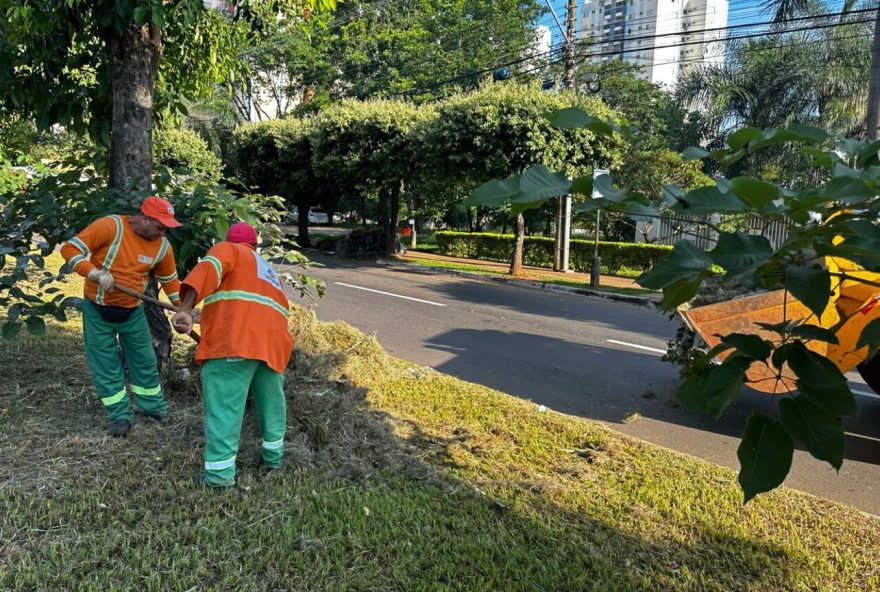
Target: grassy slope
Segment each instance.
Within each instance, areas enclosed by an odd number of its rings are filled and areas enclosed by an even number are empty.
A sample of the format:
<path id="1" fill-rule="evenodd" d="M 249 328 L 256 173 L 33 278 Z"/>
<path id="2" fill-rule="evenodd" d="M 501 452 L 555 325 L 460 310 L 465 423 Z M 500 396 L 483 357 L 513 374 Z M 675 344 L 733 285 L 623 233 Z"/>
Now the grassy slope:
<path id="1" fill-rule="evenodd" d="M 0 451 L 0 589 L 294 590 L 880 590 L 880 521 L 842 506 L 782 488 L 743 507 L 732 472 L 621 436 L 594 423 L 539 410 L 529 403 L 386 357 L 375 341 L 342 324 L 320 324 L 303 311 L 293 318 L 299 346 L 288 377 L 289 416 L 288 467 L 279 475 L 261 479 L 254 465 L 259 443 L 249 417 L 242 446 L 239 490 L 224 494 L 192 489 L 187 480 L 200 466 L 201 429 L 197 387 L 183 372 L 172 383 L 173 420 L 165 427 L 141 421 L 126 440 L 111 439 L 90 385 L 77 331 L 53 325 L 47 338 L 24 337 L 0 344 Z M 181 340 L 178 355 L 183 362 L 190 352 Z"/>

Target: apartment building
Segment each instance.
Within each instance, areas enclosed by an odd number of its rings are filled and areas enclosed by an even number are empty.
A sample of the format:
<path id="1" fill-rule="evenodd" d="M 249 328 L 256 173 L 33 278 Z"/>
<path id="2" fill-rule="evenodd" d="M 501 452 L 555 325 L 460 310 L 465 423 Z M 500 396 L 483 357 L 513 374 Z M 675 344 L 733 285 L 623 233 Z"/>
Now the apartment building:
<path id="1" fill-rule="evenodd" d="M 580 8 L 578 38 L 591 61 L 602 62 L 621 60 L 641 67 L 640 77 L 672 89 L 681 71 L 702 63 L 719 63 L 723 61 L 725 30 L 719 30 L 727 26 L 728 12 L 728 0 L 586 0 Z"/>

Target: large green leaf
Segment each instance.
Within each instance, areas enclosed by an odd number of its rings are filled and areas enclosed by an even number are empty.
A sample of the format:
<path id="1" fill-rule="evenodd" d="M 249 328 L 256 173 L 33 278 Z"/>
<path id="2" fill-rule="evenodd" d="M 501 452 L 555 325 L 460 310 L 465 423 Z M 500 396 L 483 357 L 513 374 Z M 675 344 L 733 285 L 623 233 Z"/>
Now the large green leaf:
<path id="1" fill-rule="evenodd" d="M 592 197 L 594 178 L 592 174 L 588 174 L 574 179 L 572 183 L 571 190 L 572 194 L 578 194 L 587 197 Z"/>
<path id="2" fill-rule="evenodd" d="M 827 306 L 831 293 L 831 280 L 828 270 L 822 268 L 817 265 L 807 265 L 803 266 L 789 266 L 785 272 L 785 286 L 792 294 L 812 311 L 819 318 Z"/>
<path id="3" fill-rule="evenodd" d="M 531 167 L 522 175 L 519 185 L 519 193 L 510 201 L 521 204 L 530 204 L 550 198 L 570 194 L 572 182 L 563 173 L 552 173 L 543 165 L 536 165 Z"/>
<path id="4" fill-rule="evenodd" d="M 807 398 L 816 405 L 831 413 L 841 415 L 853 415 L 858 411 L 855 398 L 848 385 L 847 380 L 836 365 L 826 358 L 802 347 L 794 347 L 787 350 L 786 358 L 790 368 L 797 377 L 796 385 L 800 394 Z"/>
<path id="5" fill-rule="evenodd" d="M 866 184 L 863 180 L 858 178 L 837 176 L 831 179 L 819 189 L 820 195 L 847 203 L 857 203 L 875 196 L 877 192 Z"/>
<path id="6" fill-rule="evenodd" d="M 720 234 L 716 245 L 713 250 L 709 253 L 714 263 L 723 268 L 731 278 L 753 272 L 760 265 L 767 261 L 774 253 L 772 246 L 766 237 L 758 235 L 749 235 L 742 232 L 726 233 Z"/>
<path id="7" fill-rule="evenodd" d="M 595 179 L 593 184 L 594 188 L 602 197 L 611 201 L 618 202 L 622 201 L 636 195 L 627 188 L 618 189 L 613 187 L 611 176 L 602 174 Z"/>
<path id="8" fill-rule="evenodd" d="M 744 494 L 744 504 L 756 495 L 773 489 L 782 484 L 790 469 L 793 456 L 793 441 L 779 422 L 763 414 L 756 410 L 748 419 L 737 454 L 741 466 L 738 479 Z"/>
<path id="9" fill-rule="evenodd" d="M 836 334 L 828 328 L 810 324 L 802 324 L 791 330 L 791 336 L 806 340 L 814 340 L 834 344 L 839 344 L 839 340 Z"/>
<path id="10" fill-rule="evenodd" d="M 744 127 L 728 135 L 726 141 L 731 150 L 738 150 L 751 141 L 762 137 L 763 133 L 760 129 L 752 127 Z"/>
<path id="11" fill-rule="evenodd" d="M 761 138 L 753 141 L 749 144 L 751 149 L 756 149 L 782 143 L 808 143 L 812 144 L 824 142 L 829 137 L 826 132 L 816 127 L 798 125 L 790 128 L 780 129 L 769 129 L 764 131 Z"/>
<path id="12" fill-rule="evenodd" d="M 681 383 L 676 392 L 677 399 L 688 409 L 697 412 L 704 412 L 708 411 L 706 392 L 706 384 L 709 376 L 701 374 L 689 377 Z"/>
<path id="13" fill-rule="evenodd" d="M 868 323 L 863 329 L 857 343 L 857 349 L 866 346 L 875 347 L 880 346 L 880 318 L 877 318 Z"/>
<path id="14" fill-rule="evenodd" d="M 697 215 L 742 213 L 748 210 L 748 205 L 732 192 L 722 192 L 715 186 L 705 186 L 693 190 L 689 192 L 675 204 L 671 206 L 672 210 L 684 214 Z"/>
<path id="15" fill-rule="evenodd" d="M 686 161 L 693 160 L 700 160 L 709 156 L 709 152 L 701 148 L 697 147 L 687 147 L 682 153 L 682 159 Z"/>
<path id="16" fill-rule="evenodd" d="M 636 281 L 644 287 L 650 289 L 660 289 L 677 281 L 684 280 L 692 280 L 711 268 L 712 261 L 707 253 L 689 241 L 683 240 L 675 244 L 669 256 L 639 277 Z"/>
<path id="17" fill-rule="evenodd" d="M 732 191 L 748 204 L 756 208 L 761 209 L 768 203 L 780 197 L 781 191 L 779 187 L 768 182 L 750 177 L 741 177 L 732 178 L 729 182 L 729 190 Z"/>
<path id="18" fill-rule="evenodd" d="M 701 283 L 701 279 L 681 279 L 668 285 L 663 288 L 663 295 L 660 306 L 664 310 L 671 310 L 695 297 L 699 289 Z"/>
<path id="19" fill-rule="evenodd" d="M 547 116 L 553 125 L 562 129 L 586 129 L 600 135 L 608 135 L 612 134 L 614 130 L 614 126 L 604 121 L 589 115 L 581 109 L 576 107 L 572 107 L 559 110 Z"/>
<path id="20" fill-rule="evenodd" d="M 466 206 L 482 205 L 492 207 L 499 207 L 505 204 L 518 193 L 520 184 L 520 175 L 513 175 L 503 180 L 494 180 L 484 183 L 475 189 L 471 194 L 464 202 Z"/>
<path id="21" fill-rule="evenodd" d="M 802 396 L 780 400 L 779 406 L 779 415 L 781 424 L 792 438 L 803 443 L 811 454 L 817 459 L 829 462 L 838 471 L 843 462 L 844 446 L 844 431 L 841 418 L 818 407 Z"/>
<path id="22" fill-rule="evenodd" d="M 716 419 L 720 418 L 729 405 L 733 403 L 741 392 L 745 379 L 744 374 L 752 362 L 748 359 L 736 356 L 732 356 L 726 359 L 722 364 L 711 369 L 706 384 L 706 408 Z"/>
<path id="23" fill-rule="evenodd" d="M 721 342 L 736 349 L 739 355 L 746 356 L 754 360 L 763 361 L 769 357 L 771 352 L 771 343 L 757 335 L 751 334 L 733 333 L 722 337 Z"/>

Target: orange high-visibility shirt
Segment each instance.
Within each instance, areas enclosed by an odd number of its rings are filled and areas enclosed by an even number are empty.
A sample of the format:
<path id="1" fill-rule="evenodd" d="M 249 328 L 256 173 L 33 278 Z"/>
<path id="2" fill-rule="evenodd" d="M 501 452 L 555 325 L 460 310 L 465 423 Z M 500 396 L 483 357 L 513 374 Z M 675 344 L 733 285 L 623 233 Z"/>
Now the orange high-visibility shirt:
<path id="1" fill-rule="evenodd" d="M 89 272 L 96 268 L 102 268 L 110 271 L 118 284 L 142 293 L 146 288 L 149 274 L 153 273 L 172 303 L 179 304 L 179 282 L 172 247 L 165 237 L 150 241 L 139 236 L 132 230 L 128 216 L 114 215 L 100 218 L 62 245 L 60 253 L 77 274 L 87 278 Z M 84 286 L 84 296 L 97 304 L 133 308 L 141 304 L 139 300 L 116 290 L 106 292 L 96 282 L 86 279 Z"/>
<path id="2" fill-rule="evenodd" d="M 283 373 L 293 350 L 293 337 L 288 327 L 289 305 L 276 271 L 250 246 L 239 243 L 221 242 L 212 247 L 183 281 L 183 285 L 196 290 L 196 302 L 202 302 L 201 325 L 202 335 L 195 357 L 198 363 L 211 359 L 238 357 L 263 361 L 276 372 Z"/>

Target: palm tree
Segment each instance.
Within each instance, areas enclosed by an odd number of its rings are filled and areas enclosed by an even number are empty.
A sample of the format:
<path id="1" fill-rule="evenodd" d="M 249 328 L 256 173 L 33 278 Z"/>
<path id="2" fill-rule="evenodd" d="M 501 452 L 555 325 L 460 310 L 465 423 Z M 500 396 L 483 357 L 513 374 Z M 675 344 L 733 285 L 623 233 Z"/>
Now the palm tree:
<path id="1" fill-rule="evenodd" d="M 868 84 L 867 111 L 865 129 L 865 134 L 868 139 L 873 140 L 877 139 L 877 132 L 880 125 L 880 10 L 876 10 L 873 26 L 873 37 L 871 47 L 870 76 Z M 765 5 L 774 12 L 774 21 L 781 24 L 798 15 L 807 12 L 811 6 L 810 0 L 767 0 Z M 844 14 L 853 9 L 857 4 L 856 0 L 844 0 L 844 4 L 841 10 Z"/>

